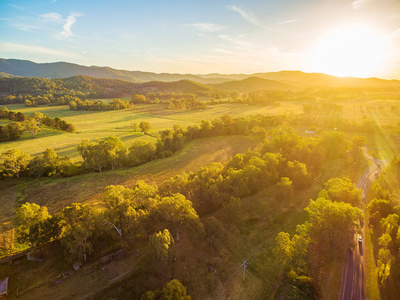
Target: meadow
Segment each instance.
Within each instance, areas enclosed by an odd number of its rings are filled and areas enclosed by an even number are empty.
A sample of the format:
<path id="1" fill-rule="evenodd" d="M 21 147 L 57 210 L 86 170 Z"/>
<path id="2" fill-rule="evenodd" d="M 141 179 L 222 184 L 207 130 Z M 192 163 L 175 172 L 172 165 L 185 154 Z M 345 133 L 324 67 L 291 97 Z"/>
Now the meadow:
<path id="1" fill-rule="evenodd" d="M 22 137 L 16 141 L 5 142 L 0 144 L 0 154 L 12 149 L 18 149 L 31 155 L 41 154 L 48 148 L 53 148 L 59 156 L 67 156 L 74 161 L 82 160 L 76 148 L 82 139 L 94 139 L 114 136 L 119 138 L 129 147 L 132 142 L 138 139 L 143 139 L 155 142 L 160 130 L 172 128 L 175 123 L 184 127 L 191 125 L 199 125 L 202 120 L 211 120 L 227 114 L 237 117 L 260 114 L 273 115 L 288 113 L 301 113 L 301 105 L 294 103 L 286 103 L 278 107 L 247 106 L 243 104 L 219 104 L 205 110 L 185 111 L 179 111 L 164 109 L 164 104 L 141 104 L 125 110 L 107 111 L 72 111 L 66 106 L 26 107 L 20 104 L 6 105 L 9 110 L 30 114 L 36 112 L 40 112 L 52 118 L 58 117 L 75 126 L 77 132 L 67 133 L 45 127 L 38 133 L 35 139 L 27 132 L 23 133 Z M 143 121 L 149 122 L 152 127 L 148 135 L 144 135 L 140 132 L 134 132 L 131 125 L 134 121 L 138 124 Z"/>
<path id="2" fill-rule="evenodd" d="M 227 114 L 235 117 L 260 114 L 267 115 L 303 114 L 302 105 L 307 102 L 301 101 L 284 101 L 278 106 L 250 106 L 242 104 L 227 103 L 214 105 L 210 108 L 202 110 L 186 111 L 181 111 L 165 109 L 165 104 L 141 104 L 125 110 L 107 111 L 72 111 L 66 106 L 50 106 L 28 107 L 21 104 L 7 105 L 8 110 L 30 114 L 36 112 L 40 112 L 52 118 L 58 117 L 75 126 L 77 132 L 67 133 L 43 126 L 34 140 L 28 132 L 24 132 L 21 138 L 16 141 L 4 142 L 0 144 L 0 154 L 12 149 L 18 149 L 31 155 L 41 154 L 48 148 L 52 148 L 61 156 L 68 156 L 74 162 L 82 160 L 76 148 L 82 139 L 94 139 L 115 136 L 121 139 L 128 148 L 134 140 L 141 139 L 155 142 L 160 130 L 171 128 L 176 124 L 185 127 L 191 125 L 199 125 L 202 120 L 212 120 Z M 375 120 L 379 125 L 396 124 L 400 119 L 400 110 L 391 111 L 391 106 L 399 102 L 394 96 L 388 99 L 372 98 L 337 101 L 337 103 L 343 106 L 341 117 L 359 122 L 366 120 Z M 148 135 L 144 135 L 140 132 L 134 132 L 132 125 L 135 121 L 138 125 L 141 121 L 149 122 L 152 127 Z M 8 124 L 9 120 L 0 120 L 0 125 Z M 298 126 L 302 130 L 308 129 Z M 368 105 L 371 109 L 367 110 Z"/>

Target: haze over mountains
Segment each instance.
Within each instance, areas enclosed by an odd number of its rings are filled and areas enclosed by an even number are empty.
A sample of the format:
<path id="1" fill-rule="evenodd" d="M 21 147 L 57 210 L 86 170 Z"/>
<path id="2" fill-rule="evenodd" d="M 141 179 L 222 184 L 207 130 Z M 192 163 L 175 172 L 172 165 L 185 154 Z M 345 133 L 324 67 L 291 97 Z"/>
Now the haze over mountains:
<path id="1" fill-rule="evenodd" d="M 215 73 L 203 75 L 199 74 L 185 74 L 157 73 L 137 71 L 118 70 L 109 67 L 87 66 L 63 62 L 47 63 L 36 63 L 28 60 L 8 59 L 0 59 L 0 77 L 28 77 L 51 78 L 66 78 L 77 75 L 85 75 L 100 78 L 118 79 L 137 83 L 141 83 L 155 81 L 168 82 L 177 81 L 185 79 L 208 85 L 218 89 L 231 90 L 241 90 L 252 91 L 273 89 L 288 90 L 311 87 L 358 87 L 362 88 L 367 87 L 373 88 L 400 87 L 400 80 L 388 80 L 372 78 L 337 77 L 319 73 L 306 73 L 299 71 L 286 71 L 250 74 L 221 74 Z"/>

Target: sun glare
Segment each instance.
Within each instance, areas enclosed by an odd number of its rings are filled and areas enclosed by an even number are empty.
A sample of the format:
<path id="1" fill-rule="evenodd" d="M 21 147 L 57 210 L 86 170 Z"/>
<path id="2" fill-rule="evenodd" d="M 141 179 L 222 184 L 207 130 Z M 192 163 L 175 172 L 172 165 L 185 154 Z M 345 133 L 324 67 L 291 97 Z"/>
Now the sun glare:
<path id="1" fill-rule="evenodd" d="M 384 37 L 373 30 L 369 28 L 361 26 L 346 26 L 330 32 L 323 37 L 312 51 L 306 62 L 306 67 L 314 72 L 320 72 L 337 76 L 344 76 L 367 77 L 376 76 L 383 67 L 383 62 L 385 58 L 386 50 Z"/>

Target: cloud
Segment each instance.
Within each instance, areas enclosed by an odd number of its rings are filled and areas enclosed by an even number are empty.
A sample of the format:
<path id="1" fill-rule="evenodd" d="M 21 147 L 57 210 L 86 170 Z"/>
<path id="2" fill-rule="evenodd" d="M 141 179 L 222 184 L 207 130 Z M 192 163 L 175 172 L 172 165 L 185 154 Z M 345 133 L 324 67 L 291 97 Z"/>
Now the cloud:
<path id="1" fill-rule="evenodd" d="M 20 30 L 33 32 L 38 29 L 42 29 L 39 26 L 25 23 L 14 23 L 10 25 Z"/>
<path id="2" fill-rule="evenodd" d="M 46 22 L 62 23 L 63 21 L 63 19 L 61 15 L 57 13 L 51 12 L 49 13 L 43 14 L 38 17 L 43 21 Z"/>
<path id="3" fill-rule="evenodd" d="M 288 53 L 284 52 L 277 46 L 273 45 L 269 45 L 263 42 L 254 43 L 250 41 L 245 40 L 245 36 L 219 35 L 220 39 L 228 44 L 222 45 L 214 50 L 214 52 L 223 54 L 228 56 L 221 59 L 226 59 L 229 57 L 233 60 L 236 58 L 244 62 L 252 63 L 269 66 L 270 65 L 271 67 L 278 64 L 282 67 L 283 66 L 290 68 L 290 65 L 296 66 L 296 62 L 301 58 L 301 53 Z"/>
<path id="4" fill-rule="evenodd" d="M 363 6 L 365 5 L 365 3 L 369 0 L 356 0 L 352 2 L 352 7 L 354 10 L 358 10 L 359 9 Z"/>
<path id="5" fill-rule="evenodd" d="M 260 23 L 256 16 L 254 14 L 247 12 L 240 8 L 234 5 L 226 6 L 226 7 L 240 14 L 242 18 L 246 20 L 247 22 L 256 26 L 263 27 Z"/>
<path id="6" fill-rule="evenodd" d="M 391 33 L 391 37 L 396 39 L 399 38 L 400 38 L 400 28 L 397 29 Z"/>
<path id="7" fill-rule="evenodd" d="M 278 23 L 275 25 L 282 25 L 291 23 L 296 22 L 299 20 L 293 19 L 291 20 L 289 20 Z"/>
<path id="8" fill-rule="evenodd" d="M 201 31 L 210 32 L 217 32 L 226 29 L 226 27 L 219 25 L 211 23 L 194 23 L 192 24 L 186 24 L 186 25 L 197 29 Z"/>
<path id="9" fill-rule="evenodd" d="M 63 30 L 58 36 L 58 38 L 62 39 L 65 38 L 69 38 L 73 36 L 75 36 L 74 35 L 71 30 L 72 25 L 77 22 L 77 17 L 83 16 L 84 15 L 83 13 L 75 12 L 73 13 L 72 13 L 64 20 L 65 22 L 63 26 Z"/>
<path id="10" fill-rule="evenodd" d="M 19 10 L 24 10 L 25 8 L 24 7 L 12 4 L 8 4 L 9 6 Z"/>
<path id="11" fill-rule="evenodd" d="M 28 45 L 12 43 L 0 43 L 0 48 L 2 53 L 19 53 L 28 54 L 26 53 L 33 54 L 39 54 L 58 57 L 67 57 L 78 58 L 81 56 L 73 53 L 60 51 L 35 45 Z"/>

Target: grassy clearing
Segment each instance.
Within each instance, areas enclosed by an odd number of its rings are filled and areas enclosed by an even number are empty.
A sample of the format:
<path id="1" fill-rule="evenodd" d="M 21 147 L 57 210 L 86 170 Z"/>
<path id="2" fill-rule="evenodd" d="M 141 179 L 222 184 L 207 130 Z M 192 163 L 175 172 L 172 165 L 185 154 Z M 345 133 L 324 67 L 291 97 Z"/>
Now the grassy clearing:
<path id="1" fill-rule="evenodd" d="M 340 101 L 337 103 L 343 106 L 343 112 L 342 116 L 347 119 L 358 121 L 367 120 L 375 120 L 379 124 L 397 123 L 400 119 L 400 110 L 391 112 L 391 106 L 399 105 L 399 100 L 397 95 L 391 95 L 387 98 L 380 98 L 376 99 L 372 97 L 367 97 L 363 99 L 359 99 Z M 370 110 L 366 110 L 369 105 L 371 108 Z M 383 109 L 377 109 L 382 105 Z"/>
<path id="2" fill-rule="evenodd" d="M 19 111 L 25 114 L 36 112 L 41 112 L 51 117 L 58 117 L 75 126 L 77 132 L 71 133 L 61 132 L 44 126 L 34 140 L 29 133 L 25 132 L 20 139 L 16 141 L 4 142 L 0 144 L 0 154 L 12 149 L 18 149 L 32 155 L 40 154 L 48 148 L 53 148 L 60 156 L 68 156 L 74 161 L 82 160 L 75 147 L 83 139 L 104 138 L 110 136 L 118 137 L 129 147 L 132 142 L 137 139 L 151 140 L 155 142 L 159 131 L 170 128 L 175 124 L 183 126 L 198 125 L 201 120 L 211 120 L 226 114 L 236 117 L 259 114 L 273 115 L 291 112 L 300 113 L 300 105 L 292 103 L 286 103 L 279 107 L 248 106 L 241 104 L 219 104 L 210 109 L 191 111 L 174 111 L 164 109 L 164 104 L 154 105 L 149 104 L 137 105 L 126 110 L 94 112 L 86 111 L 75 111 L 69 110 L 68 106 L 58 106 L 26 107 L 21 104 L 8 105 L 8 110 Z M 152 127 L 148 135 L 144 136 L 140 133 L 135 133 L 130 125 L 134 122 L 148 121 Z"/>
<path id="3" fill-rule="evenodd" d="M 103 138 L 110 136 L 119 137 L 128 147 L 135 139 L 143 139 L 155 141 L 159 131 L 171 127 L 175 124 L 185 126 L 199 124 L 201 120 L 211 120 L 226 114 L 236 117 L 260 114 L 268 115 L 297 114 L 302 114 L 302 102 L 294 102 L 286 101 L 275 107 L 253 106 L 228 103 L 215 105 L 210 109 L 191 111 L 177 111 L 164 109 L 164 104 L 147 104 L 137 105 L 127 110 L 94 112 L 86 111 L 72 111 L 66 106 L 54 106 L 26 107 L 21 104 L 7 105 L 9 110 L 22 112 L 28 114 L 35 112 L 41 112 L 51 117 L 58 117 L 74 125 L 76 129 L 76 133 L 64 133 L 44 126 L 34 140 L 26 131 L 18 141 L 4 142 L 0 144 L 0 153 L 16 148 L 32 155 L 40 154 L 47 148 L 54 148 L 59 155 L 70 157 L 74 161 L 81 160 L 75 146 L 83 139 Z M 400 111 L 390 111 L 390 107 L 398 103 L 398 99 L 355 99 L 357 100 L 340 101 L 339 105 L 343 105 L 343 117 L 349 119 L 357 121 L 368 120 L 374 120 L 379 124 L 397 123 L 400 119 Z M 131 125 L 134 122 L 140 123 L 142 121 L 148 121 L 152 126 L 149 135 L 144 136 L 140 133 L 133 132 Z M 383 106 L 383 110 L 366 110 L 367 106 L 376 107 Z M 380 136 L 390 141 L 394 140 L 390 137 L 385 137 L 385 132 L 381 132 Z M 399 149 L 400 139 L 396 144 Z M 8 120 L 0 120 L 6 124 Z M 363 112 L 359 109 L 361 104 Z"/>
<path id="4" fill-rule="evenodd" d="M 191 141 L 179 152 L 168 158 L 153 161 L 138 167 L 100 173 L 95 173 L 59 179 L 43 178 L 39 180 L 29 179 L 23 180 L 9 179 L 1 181 L 2 192 L 0 196 L 0 204 L 4 204 L 0 216 L 0 223 L 8 222 L 13 215 L 17 203 L 29 202 L 47 206 L 51 213 L 60 211 L 64 207 L 74 202 L 97 202 L 100 194 L 107 185 L 118 185 L 131 186 L 141 179 L 149 183 L 159 184 L 170 177 L 176 174 L 193 171 L 212 162 L 223 162 L 238 153 L 242 153 L 254 148 L 258 142 L 249 137 L 237 136 L 225 136 Z"/>

